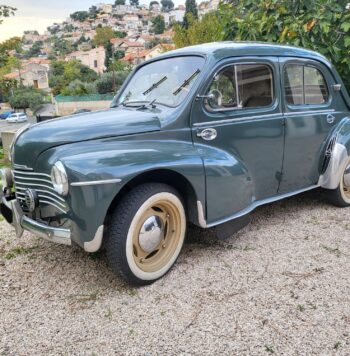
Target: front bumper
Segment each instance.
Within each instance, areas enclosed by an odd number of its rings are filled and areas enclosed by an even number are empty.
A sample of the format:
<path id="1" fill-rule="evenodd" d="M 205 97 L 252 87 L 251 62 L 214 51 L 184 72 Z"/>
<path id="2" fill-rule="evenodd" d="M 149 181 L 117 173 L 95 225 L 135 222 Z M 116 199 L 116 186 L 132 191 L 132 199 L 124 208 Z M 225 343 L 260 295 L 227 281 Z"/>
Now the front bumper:
<path id="1" fill-rule="evenodd" d="M 24 231 L 25 230 L 30 232 L 46 240 L 56 243 L 67 245 L 71 245 L 71 231 L 68 229 L 53 227 L 38 222 L 25 216 L 17 200 L 15 199 L 7 201 L 1 190 L 0 194 L 1 198 L 0 203 L 2 215 L 13 225 L 16 231 L 17 236 L 21 237 Z"/>

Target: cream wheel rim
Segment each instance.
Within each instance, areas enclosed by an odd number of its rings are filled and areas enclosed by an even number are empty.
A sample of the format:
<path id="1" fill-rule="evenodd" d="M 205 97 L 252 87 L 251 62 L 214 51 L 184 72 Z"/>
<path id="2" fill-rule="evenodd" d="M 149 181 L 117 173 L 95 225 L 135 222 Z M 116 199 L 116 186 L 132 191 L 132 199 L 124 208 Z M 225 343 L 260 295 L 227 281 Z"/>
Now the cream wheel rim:
<path id="1" fill-rule="evenodd" d="M 147 200 L 139 209 L 132 221 L 127 238 L 127 256 L 129 265 L 133 273 L 140 278 L 145 279 L 152 279 L 160 277 L 169 270 L 175 261 L 181 249 L 184 238 L 186 226 L 186 220 L 183 206 L 178 197 L 170 193 L 165 192 L 156 194 Z"/>
<path id="2" fill-rule="evenodd" d="M 343 196 L 343 199 L 348 203 L 350 203 L 350 159 L 347 163 L 342 179 L 340 184 L 341 192 Z"/>

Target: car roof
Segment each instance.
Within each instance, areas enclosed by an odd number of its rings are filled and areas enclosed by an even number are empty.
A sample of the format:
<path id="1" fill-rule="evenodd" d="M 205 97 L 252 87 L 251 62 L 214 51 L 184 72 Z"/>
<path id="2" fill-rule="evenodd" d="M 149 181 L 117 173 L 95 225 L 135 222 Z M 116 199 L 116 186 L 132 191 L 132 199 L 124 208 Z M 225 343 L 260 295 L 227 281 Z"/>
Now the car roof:
<path id="1" fill-rule="evenodd" d="M 329 64 L 329 61 L 322 55 L 314 51 L 299 47 L 265 42 L 242 42 L 225 41 L 221 42 L 214 42 L 191 46 L 182 48 L 167 52 L 161 57 L 165 57 L 177 55 L 188 55 L 192 54 L 212 56 L 219 60 L 227 57 L 238 56 L 284 56 L 301 57 L 315 59 Z"/>

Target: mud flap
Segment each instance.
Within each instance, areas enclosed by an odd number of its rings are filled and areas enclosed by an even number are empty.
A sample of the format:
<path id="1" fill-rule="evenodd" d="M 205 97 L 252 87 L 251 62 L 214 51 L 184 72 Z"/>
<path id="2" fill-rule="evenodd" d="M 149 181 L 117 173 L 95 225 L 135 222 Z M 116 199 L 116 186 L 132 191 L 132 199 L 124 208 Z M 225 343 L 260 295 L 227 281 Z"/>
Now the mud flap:
<path id="1" fill-rule="evenodd" d="M 248 214 L 244 216 L 230 221 L 220 225 L 216 226 L 215 229 L 216 237 L 221 240 L 227 239 L 244 227 L 249 224 L 250 220 L 250 215 Z"/>

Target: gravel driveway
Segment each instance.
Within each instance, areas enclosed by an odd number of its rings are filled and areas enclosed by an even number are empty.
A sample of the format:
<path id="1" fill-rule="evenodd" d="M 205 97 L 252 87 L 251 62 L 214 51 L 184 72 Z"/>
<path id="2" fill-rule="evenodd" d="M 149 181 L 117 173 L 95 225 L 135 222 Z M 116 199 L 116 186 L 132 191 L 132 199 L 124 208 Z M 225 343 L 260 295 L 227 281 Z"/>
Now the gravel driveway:
<path id="1" fill-rule="evenodd" d="M 218 241 L 213 238 L 213 232 L 190 228 L 185 248 L 172 271 L 151 286 L 135 289 L 128 286 L 108 270 L 103 254 L 88 255 L 78 248 L 54 245 L 28 235 L 19 240 L 5 222 L 0 223 L 0 354 L 9 355 L 244 355 L 350 355 L 350 209 L 337 209 L 324 202 L 318 190 L 260 208 L 252 214 L 252 223 L 226 241 Z"/>

